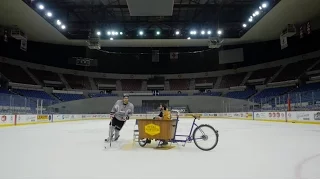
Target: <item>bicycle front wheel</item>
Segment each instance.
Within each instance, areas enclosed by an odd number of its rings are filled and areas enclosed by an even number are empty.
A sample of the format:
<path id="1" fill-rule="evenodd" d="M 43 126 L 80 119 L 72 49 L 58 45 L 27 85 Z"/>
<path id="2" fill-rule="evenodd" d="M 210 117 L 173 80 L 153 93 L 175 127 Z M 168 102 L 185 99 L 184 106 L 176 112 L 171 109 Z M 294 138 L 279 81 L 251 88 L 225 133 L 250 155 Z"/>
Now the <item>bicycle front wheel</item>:
<path id="1" fill-rule="evenodd" d="M 142 147 L 146 146 L 147 142 L 147 139 L 139 139 L 138 142 L 141 147 Z"/>
<path id="2" fill-rule="evenodd" d="M 215 148 L 218 143 L 219 137 L 218 131 L 216 130 L 211 126 L 206 124 L 202 124 L 195 129 L 193 133 L 193 140 L 196 146 L 200 149 L 204 151 L 209 151 Z"/>

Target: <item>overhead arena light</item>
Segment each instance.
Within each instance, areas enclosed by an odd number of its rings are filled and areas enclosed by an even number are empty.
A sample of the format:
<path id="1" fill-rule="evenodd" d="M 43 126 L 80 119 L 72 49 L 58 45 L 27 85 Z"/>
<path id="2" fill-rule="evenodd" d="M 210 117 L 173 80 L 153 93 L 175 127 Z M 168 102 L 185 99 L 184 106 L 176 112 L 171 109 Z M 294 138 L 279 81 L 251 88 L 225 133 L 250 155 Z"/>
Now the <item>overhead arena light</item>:
<path id="1" fill-rule="evenodd" d="M 59 27 L 61 24 L 62 24 L 60 20 L 57 20 L 56 23 Z"/>
<path id="2" fill-rule="evenodd" d="M 263 3 L 262 6 L 262 8 L 266 8 L 267 7 L 267 3 Z"/>
<path id="3" fill-rule="evenodd" d="M 52 17 L 52 13 L 51 12 L 47 12 L 46 14 L 48 17 Z"/>
<path id="4" fill-rule="evenodd" d="M 112 36 L 110 39 L 111 40 L 113 40 Z"/>
<path id="5" fill-rule="evenodd" d="M 157 30 L 156 35 L 160 35 L 160 31 L 158 31 Z"/>
<path id="6" fill-rule="evenodd" d="M 261 13 L 259 11 L 255 11 L 255 15 L 257 16 Z"/>
<path id="7" fill-rule="evenodd" d="M 45 8 L 44 5 L 40 4 L 39 6 L 38 4 L 38 8 L 41 10 L 43 10 Z"/>
<path id="8" fill-rule="evenodd" d="M 176 31 L 175 34 L 178 35 L 181 33 L 178 31 Z"/>
<path id="9" fill-rule="evenodd" d="M 205 33 L 205 31 L 203 29 L 201 32 L 201 35 L 204 35 Z"/>
<path id="10" fill-rule="evenodd" d="M 222 33 L 222 30 L 218 30 L 217 33 L 218 35 L 222 35 L 223 31 Z"/>
<path id="11" fill-rule="evenodd" d="M 192 38 L 188 37 L 187 39 L 190 40 Z"/>
<path id="12" fill-rule="evenodd" d="M 123 32 L 120 32 L 120 35 L 123 35 Z"/>
<path id="13" fill-rule="evenodd" d="M 210 35 L 211 33 L 210 29 L 208 32 L 207 30 L 207 34 Z"/>
<path id="14" fill-rule="evenodd" d="M 62 29 L 66 29 L 66 26 L 64 25 L 61 26 Z"/>
<path id="15" fill-rule="evenodd" d="M 243 24 L 244 29 L 246 26 L 247 28 L 247 24 Z"/>
<path id="16" fill-rule="evenodd" d="M 108 30 L 107 35 L 111 35 L 111 32 L 109 31 Z"/>
<path id="17" fill-rule="evenodd" d="M 101 32 L 99 31 L 98 30 L 96 34 L 99 36 L 101 35 Z"/>
<path id="18" fill-rule="evenodd" d="M 139 31 L 139 35 L 143 35 L 144 34 L 143 31 Z"/>
<path id="19" fill-rule="evenodd" d="M 248 21 L 251 22 L 254 20 L 251 18 L 250 17 Z"/>
<path id="20" fill-rule="evenodd" d="M 192 35 L 196 35 L 197 33 L 197 31 L 193 30 L 194 31 L 190 31 L 191 36 Z"/>

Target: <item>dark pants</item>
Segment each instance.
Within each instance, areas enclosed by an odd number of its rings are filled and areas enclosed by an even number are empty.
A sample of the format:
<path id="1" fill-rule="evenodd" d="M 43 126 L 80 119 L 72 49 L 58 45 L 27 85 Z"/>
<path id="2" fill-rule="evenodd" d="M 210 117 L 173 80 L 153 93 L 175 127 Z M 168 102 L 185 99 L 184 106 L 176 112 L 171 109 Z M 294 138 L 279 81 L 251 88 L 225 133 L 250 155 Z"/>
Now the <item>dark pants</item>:
<path id="1" fill-rule="evenodd" d="M 114 126 L 116 130 L 120 131 L 125 123 L 125 121 L 121 121 L 114 117 L 113 118 L 109 124 L 110 126 L 112 121 L 112 126 Z"/>

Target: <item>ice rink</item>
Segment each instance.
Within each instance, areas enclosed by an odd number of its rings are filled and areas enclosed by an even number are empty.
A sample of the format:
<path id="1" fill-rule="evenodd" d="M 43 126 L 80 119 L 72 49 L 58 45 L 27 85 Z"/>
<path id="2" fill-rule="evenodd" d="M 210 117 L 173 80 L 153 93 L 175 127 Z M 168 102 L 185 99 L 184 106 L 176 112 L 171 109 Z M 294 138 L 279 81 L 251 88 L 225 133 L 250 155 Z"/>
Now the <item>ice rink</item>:
<path id="1" fill-rule="evenodd" d="M 133 130 L 135 121 L 131 120 L 126 123 L 121 134 L 117 147 L 105 150 L 103 141 L 107 136 L 107 132 L 109 120 L 99 121 L 85 121 L 58 123 L 12 127 L 0 129 L 0 152 L 1 156 L 0 167 L 0 178 L 320 178 L 320 126 L 299 124 L 262 122 L 241 120 L 207 119 L 200 119 L 197 124 L 209 124 L 218 130 L 220 135 L 217 147 L 209 152 L 201 151 L 193 143 L 189 143 L 184 147 L 180 145 L 170 150 L 156 150 L 152 148 L 143 148 L 137 145 L 132 145 Z M 179 134 L 188 133 L 192 120 L 181 120 L 178 129 Z"/>

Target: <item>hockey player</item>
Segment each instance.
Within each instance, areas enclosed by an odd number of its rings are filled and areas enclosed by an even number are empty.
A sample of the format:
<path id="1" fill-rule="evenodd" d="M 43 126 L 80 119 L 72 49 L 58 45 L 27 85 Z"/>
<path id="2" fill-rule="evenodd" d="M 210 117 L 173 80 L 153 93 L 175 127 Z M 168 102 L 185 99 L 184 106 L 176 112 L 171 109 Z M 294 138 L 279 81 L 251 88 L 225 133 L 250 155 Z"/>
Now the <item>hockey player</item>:
<path id="1" fill-rule="evenodd" d="M 129 102 L 129 96 L 130 95 L 124 94 L 122 100 L 117 100 L 117 101 L 114 105 L 111 111 L 110 116 L 112 118 L 109 124 L 109 132 L 111 132 L 113 138 L 112 141 L 117 141 L 120 135 L 119 133 L 126 121 L 127 120 L 129 120 L 130 116 L 133 114 L 134 110 L 134 106 L 133 104 Z M 109 141 L 109 138 L 108 138 L 104 140 L 107 142 Z"/>

